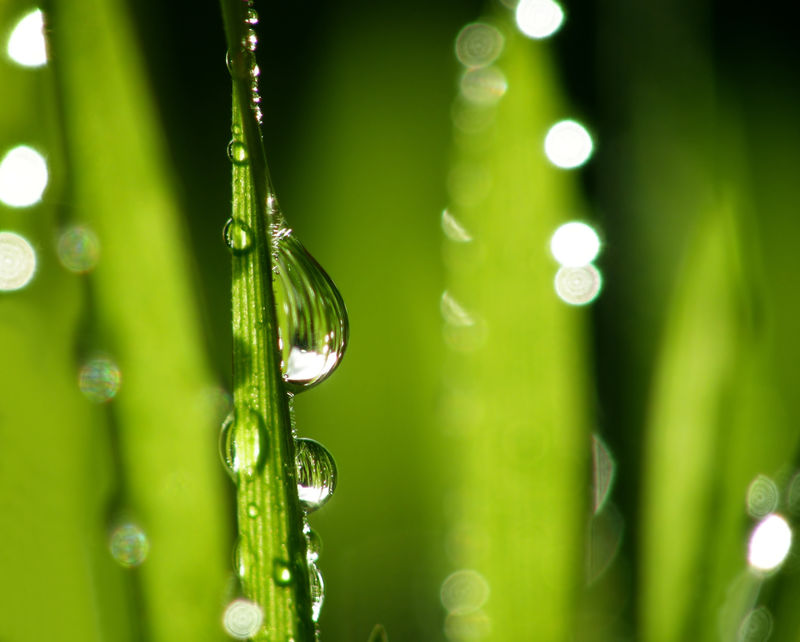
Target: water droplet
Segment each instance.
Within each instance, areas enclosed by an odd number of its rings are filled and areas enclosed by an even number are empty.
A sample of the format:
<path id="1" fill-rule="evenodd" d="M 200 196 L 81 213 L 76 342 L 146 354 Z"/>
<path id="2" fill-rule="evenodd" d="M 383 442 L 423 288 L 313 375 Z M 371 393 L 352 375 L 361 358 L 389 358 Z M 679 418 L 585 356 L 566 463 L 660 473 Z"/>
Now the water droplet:
<path id="1" fill-rule="evenodd" d="M 10 232 L 0 232 L 0 292 L 18 290 L 29 284 L 36 272 L 36 254 L 32 246 L 23 236 Z"/>
<path id="2" fill-rule="evenodd" d="M 286 586 L 291 584 L 293 579 L 293 574 L 289 563 L 283 560 L 275 559 L 273 563 L 273 578 L 276 584 L 280 586 Z"/>
<path id="3" fill-rule="evenodd" d="M 489 598 L 490 588 L 488 583 L 482 574 L 474 570 L 464 569 L 452 573 L 443 581 L 440 591 L 440 598 L 443 606 L 450 613 L 464 614 L 473 612 L 481 608 Z"/>
<path id="4" fill-rule="evenodd" d="M 226 65 L 232 77 L 239 79 L 247 78 L 250 68 L 249 56 L 247 51 L 243 50 L 239 50 L 233 53 L 229 50 L 226 54 Z"/>
<path id="5" fill-rule="evenodd" d="M 107 402 L 114 398 L 118 392 L 121 385 L 121 372 L 118 366 L 109 357 L 96 357 L 86 362 L 79 372 L 79 388 L 86 398 L 95 403 L 102 403 Z"/>
<path id="6" fill-rule="evenodd" d="M 487 66 L 495 61 L 502 51 L 504 44 L 504 37 L 496 27 L 483 23 L 473 23 L 465 26 L 457 36 L 455 46 L 456 56 L 463 66 L 474 68 Z"/>
<path id="7" fill-rule="evenodd" d="M 551 238 L 550 247 L 553 256 L 561 265 L 571 267 L 579 267 L 590 264 L 597 256 L 600 250 L 600 240 L 598 234 L 590 225 L 577 221 L 572 221 L 562 225 L 556 230 Z"/>
<path id="8" fill-rule="evenodd" d="M 7 49 L 8 56 L 15 62 L 21 66 L 33 68 L 45 65 L 47 61 L 47 48 L 44 33 L 44 22 L 41 10 L 36 9 L 23 17 L 15 26 L 9 38 Z"/>
<path id="9" fill-rule="evenodd" d="M 43 156 L 37 150 L 25 145 L 20 145 L 8 151 L 0 163 L 0 202 L 11 207 L 20 208 L 32 206 L 40 201 L 49 179 L 49 174 L 47 164 Z"/>
<path id="10" fill-rule="evenodd" d="M 140 527 L 130 522 L 119 526 L 112 531 L 110 538 L 109 546 L 112 557 L 122 566 L 128 568 L 136 567 L 145 561 L 150 547 L 148 538 Z"/>
<path id="11" fill-rule="evenodd" d="M 247 511 L 249 517 L 252 518 L 257 518 L 259 514 L 259 510 L 258 505 L 254 503 L 250 503 L 248 506 Z"/>
<path id="12" fill-rule="evenodd" d="M 310 512 L 319 508 L 329 500 L 335 490 L 337 479 L 337 472 L 334 460 L 330 453 L 319 442 L 305 438 L 295 439 L 295 450 L 298 490 L 298 496 L 305 509 Z"/>
<path id="13" fill-rule="evenodd" d="M 624 521 L 620 513 L 612 503 L 608 503 L 603 511 L 593 516 L 589 522 L 587 537 L 585 541 L 586 549 L 586 577 L 587 585 L 591 585 L 603 576 L 610 567 L 618 555 L 624 532 Z"/>
<path id="14" fill-rule="evenodd" d="M 317 532 L 309 528 L 305 533 L 306 537 L 307 553 L 306 552 L 307 561 L 310 563 L 316 562 L 319 558 L 322 546 L 322 542 L 320 537 Z"/>
<path id="15" fill-rule="evenodd" d="M 243 165 L 247 163 L 248 158 L 247 149 L 244 143 L 235 139 L 234 139 L 229 142 L 227 149 L 227 154 L 231 162 L 237 165 Z"/>
<path id="16" fill-rule="evenodd" d="M 309 576 L 309 581 L 312 612 L 312 621 L 317 622 L 319 618 L 324 599 L 324 584 L 321 572 L 315 563 L 308 564 Z"/>
<path id="17" fill-rule="evenodd" d="M 341 361 L 348 340 L 348 320 L 344 303 L 338 290 L 328 275 L 289 230 L 284 228 L 275 233 L 276 249 L 276 277 L 274 285 L 284 379 L 294 393 L 305 390 L 327 378 Z"/>
<path id="18" fill-rule="evenodd" d="M 235 255 L 243 255 L 250 251 L 253 245 L 254 237 L 253 232 L 247 224 L 237 219 L 229 219 L 223 230 L 223 236 L 226 244 L 230 250 Z"/>
<path id="19" fill-rule="evenodd" d="M 602 285 L 602 280 L 599 272 L 592 264 L 581 267 L 561 267 L 558 271 L 555 278 L 555 289 L 558 296 L 565 302 L 572 305 L 584 305 L 593 301 L 598 295 Z"/>
<path id="20" fill-rule="evenodd" d="M 577 168 L 586 163 L 592 154 L 594 145 L 592 138 L 584 126 L 573 120 L 563 120 L 553 125 L 546 135 L 544 143 L 544 151 L 549 161 L 554 165 L 560 168 L 567 169 Z"/>
<path id="21" fill-rule="evenodd" d="M 60 262 L 67 270 L 79 274 L 87 273 L 94 269 L 99 259 L 100 247 L 99 241 L 95 233 L 85 225 L 77 225 L 67 229 L 60 235 L 57 246 L 57 252 Z"/>
<path id="22" fill-rule="evenodd" d="M 247 571 L 247 560 L 248 550 L 244 538 L 237 538 L 233 548 L 233 565 L 236 572 L 240 578 L 244 578 Z"/>
<path id="23" fill-rule="evenodd" d="M 225 610 L 223 617 L 223 625 L 226 632 L 232 637 L 243 640 L 251 637 L 256 634 L 261 627 L 263 622 L 263 611 L 259 605 L 249 600 L 238 598 L 230 603 Z"/>
<path id="24" fill-rule="evenodd" d="M 239 474 L 249 478 L 253 477 L 263 466 L 266 459 L 267 439 L 266 427 L 260 414 L 248 407 L 243 410 L 236 410 L 230 414 L 223 424 L 220 435 L 220 451 L 223 462 L 235 482 Z"/>
<path id="25" fill-rule="evenodd" d="M 250 6 L 246 11 L 246 20 L 245 18 L 246 23 L 252 25 L 256 25 L 259 20 L 258 15 L 255 9 Z"/>
<path id="26" fill-rule="evenodd" d="M 755 518 L 761 518 L 772 512 L 777 508 L 779 501 L 779 491 L 775 482 L 768 477 L 763 475 L 758 475 L 751 483 L 748 488 L 746 500 L 748 514 Z"/>

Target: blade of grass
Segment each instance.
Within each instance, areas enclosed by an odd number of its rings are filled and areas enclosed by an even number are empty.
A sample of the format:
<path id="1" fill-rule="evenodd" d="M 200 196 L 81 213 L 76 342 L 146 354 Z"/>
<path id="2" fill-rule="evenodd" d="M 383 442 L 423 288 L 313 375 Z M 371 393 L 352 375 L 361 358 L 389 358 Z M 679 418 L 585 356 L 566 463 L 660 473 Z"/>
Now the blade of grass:
<path id="1" fill-rule="evenodd" d="M 215 450 L 215 413 L 208 397 L 211 379 L 198 326 L 178 212 L 171 188 L 172 177 L 143 74 L 141 59 L 124 6 L 116 1 L 87 0 L 81 2 L 51 3 L 52 49 L 63 117 L 73 209 L 94 228 L 103 247 L 103 260 L 91 277 L 99 337 L 93 337 L 96 347 L 109 351 L 122 368 L 123 388 L 111 407 L 121 453 L 125 493 L 123 501 L 150 538 L 151 554 L 136 574 L 144 598 L 145 636 L 153 640 L 214 640 L 220 638 L 219 609 L 225 574 L 226 528 L 220 471 Z"/>
<path id="2" fill-rule="evenodd" d="M 569 307 L 557 297 L 553 286 L 557 265 L 548 253 L 548 239 L 566 216 L 580 218 L 582 211 L 574 175 L 549 165 L 542 147 L 550 125 L 566 116 L 545 44 L 525 40 L 510 23 L 502 21 L 507 48 L 497 64 L 507 77 L 508 89 L 497 106 L 493 122 L 477 133 L 458 132 L 450 181 L 453 213 L 474 240 L 447 246 L 450 262 L 447 290 L 472 318 L 472 322 L 445 321 L 445 337 L 452 349 L 445 385 L 459 402 L 448 419 L 453 436 L 451 464 L 459 476 L 457 521 L 470 526 L 471 536 L 484 543 L 484 550 L 466 556 L 463 563 L 482 572 L 492 592 L 485 609 L 493 640 L 565 640 L 575 634 L 577 599 L 582 582 L 584 521 L 586 512 L 590 439 L 586 310 Z M 486 195 L 474 195 L 474 180 L 461 187 L 453 180 L 464 167 L 488 184 Z M 457 337 L 464 332 L 465 344 Z"/>
<path id="3" fill-rule="evenodd" d="M 246 595 L 263 609 L 264 623 L 252 640 L 292 639 L 304 642 L 315 638 L 302 514 L 298 499 L 294 455 L 294 444 L 288 398 L 282 379 L 274 296 L 272 285 L 273 263 L 272 229 L 280 222 L 275 195 L 269 176 L 258 122 L 253 108 L 250 70 L 255 63 L 245 46 L 248 4 L 233 0 L 222 0 L 221 5 L 225 25 L 233 83 L 232 133 L 235 142 L 246 148 L 246 160 L 233 165 L 233 220 L 242 223 L 253 237 L 250 251 L 233 253 L 232 315 L 234 339 L 233 371 L 235 416 L 233 428 L 242 438 L 240 448 L 256 448 L 257 457 L 266 448 L 265 463 L 259 463 L 255 471 L 244 468 L 236 471 L 238 518 L 240 541 L 239 559 L 241 580 Z M 260 444 L 247 443 L 243 435 L 254 435 Z"/>

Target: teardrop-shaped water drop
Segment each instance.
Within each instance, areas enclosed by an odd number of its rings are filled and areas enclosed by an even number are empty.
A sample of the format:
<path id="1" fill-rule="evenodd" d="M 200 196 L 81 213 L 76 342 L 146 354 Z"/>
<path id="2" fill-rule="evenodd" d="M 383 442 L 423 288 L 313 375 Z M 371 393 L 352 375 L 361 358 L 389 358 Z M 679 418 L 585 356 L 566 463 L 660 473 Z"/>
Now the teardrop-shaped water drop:
<path id="1" fill-rule="evenodd" d="M 342 358 L 348 339 L 348 320 L 344 303 L 338 290 L 328 275 L 289 230 L 284 228 L 275 233 L 276 247 L 276 267 L 277 277 L 274 281 L 274 287 L 279 329 L 279 343 L 282 353 L 282 369 L 284 379 L 292 391 L 299 392 L 319 383 L 332 373 Z"/>
<path id="2" fill-rule="evenodd" d="M 309 576 L 309 581 L 312 612 L 312 622 L 318 622 L 324 599 L 324 584 L 321 572 L 315 563 L 308 564 Z"/>
<path id="3" fill-rule="evenodd" d="M 232 218 L 228 220 L 223 230 L 223 236 L 226 244 L 230 250 L 235 255 L 243 255 L 247 253 L 252 249 L 254 241 L 254 236 L 252 231 L 247 224 L 237 219 Z"/>
<path id="4" fill-rule="evenodd" d="M 237 165 L 242 165 L 247 163 L 248 158 L 247 149 L 244 143 L 235 139 L 234 139 L 229 142 L 227 149 L 227 154 L 231 162 Z"/>
<path id="5" fill-rule="evenodd" d="M 295 456 L 297 472 L 298 496 L 305 509 L 309 512 L 316 510 L 326 503 L 334 492 L 337 480 L 337 472 L 334 460 L 328 450 L 318 442 L 307 438 L 295 439 Z"/>
<path id="6" fill-rule="evenodd" d="M 240 474 L 248 478 L 254 477 L 263 466 L 266 459 L 267 441 L 267 430 L 261 415 L 249 408 L 239 411 L 235 411 L 228 416 L 223 424 L 220 435 L 220 452 L 223 462 L 232 478 L 237 481 Z"/>

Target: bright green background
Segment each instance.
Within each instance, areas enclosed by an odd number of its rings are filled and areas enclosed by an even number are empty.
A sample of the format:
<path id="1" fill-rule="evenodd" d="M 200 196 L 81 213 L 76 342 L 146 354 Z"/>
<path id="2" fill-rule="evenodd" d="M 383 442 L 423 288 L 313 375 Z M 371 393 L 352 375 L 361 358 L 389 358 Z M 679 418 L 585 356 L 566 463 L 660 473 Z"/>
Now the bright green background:
<path id="1" fill-rule="evenodd" d="M 321 623 L 323 639 L 361 642 L 380 621 L 392 640 L 445 640 L 439 586 L 448 573 L 464 567 L 479 569 L 492 588 L 485 610 L 495 640 L 732 640 L 748 607 L 766 605 L 774 619 L 773 641 L 800 639 L 796 560 L 747 597 L 746 541 L 753 522 L 744 511 L 747 486 L 758 473 L 773 477 L 783 492 L 780 510 L 791 519 L 785 491 L 794 473 L 798 403 L 797 279 L 798 55 L 786 16 L 738 3 L 566 3 L 567 23 L 552 41 L 530 42 L 514 34 L 507 8 L 460 2 L 259 6 L 266 146 L 276 188 L 291 226 L 340 287 L 351 317 L 351 346 L 334 377 L 296 399 L 298 431 L 323 442 L 335 454 L 341 478 L 334 500 L 310 520 L 325 542 L 320 562 L 327 588 Z M 24 233 L 37 249 L 40 270 L 29 288 L 0 297 L 0 640 L 221 640 L 218 622 L 226 598 L 234 530 L 231 488 L 215 455 L 220 404 L 209 390 L 230 384 L 229 257 L 219 235 L 229 209 L 229 85 L 219 8 L 111 0 L 52 2 L 51 66 L 27 71 L 0 60 L 0 153 L 22 141 L 47 150 L 52 179 L 42 204 L 19 212 L 0 205 L 0 229 Z M 500 65 L 510 83 L 489 133 L 454 137 L 450 115 L 460 70 L 452 52 L 455 34 L 485 10 L 507 35 Z M 547 252 L 548 237 L 561 220 L 592 220 L 603 235 L 603 293 L 590 309 L 567 309 L 551 292 L 556 266 Z M 562 117 L 579 117 L 597 138 L 596 154 L 586 169 L 566 173 L 544 163 L 539 142 L 550 123 Z M 100 265 L 88 278 L 71 275 L 58 266 L 53 239 L 73 220 L 91 224 L 103 242 Z M 95 350 L 112 353 L 124 372 L 121 393 L 109 406 L 92 406 L 76 391 L 77 368 Z M 486 323 L 487 343 L 476 351 L 454 352 L 446 343 L 438 303 L 445 288 Z M 152 555 L 140 569 L 123 572 L 108 558 L 107 528 L 130 511 L 151 536 Z M 612 505 L 590 521 L 591 433 L 601 434 L 618 464 Z M 450 170 L 466 163 L 489 174 L 492 183 L 483 200 L 463 202 L 448 187 Z M 468 249 L 449 246 L 440 230 L 440 211 L 449 205 L 476 239 Z M 31 5 L 7 0 L 0 7 L 0 38 Z M 471 545 L 453 554 L 453 532 L 471 523 Z M 592 550 L 590 569 L 612 565 L 587 586 L 585 548 Z"/>

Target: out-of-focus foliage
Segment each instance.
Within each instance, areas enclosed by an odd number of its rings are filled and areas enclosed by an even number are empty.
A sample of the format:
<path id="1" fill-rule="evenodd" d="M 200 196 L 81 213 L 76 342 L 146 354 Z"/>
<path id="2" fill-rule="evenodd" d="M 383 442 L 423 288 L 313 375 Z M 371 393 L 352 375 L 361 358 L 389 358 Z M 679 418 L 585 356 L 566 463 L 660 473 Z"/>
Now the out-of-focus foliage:
<path id="1" fill-rule="evenodd" d="M 327 590 L 320 626 L 327 640 L 366 640 L 379 622 L 392 640 L 530 639 L 753 640 L 794 640 L 800 632 L 798 565 L 793 551 L 776 573 L 748 570 L 748 538 L 766 510 L 784 516 L 792 529 L 800 514 L 800 486 L 795 479 L 798 371 L 796 276 L 798 134 L 795 36 L 778 10 L 726 3 L 624 2 L 565 3 L 565 24 L 549 39 L 529 42 L 514 32 L 513 11 L 502 3 L 329 3 L 324 6 L 258 5 L 265 143 L 287 222 L 339 285 L 351 318 L 351 346 L 335 377 L 296 400 L 298 430 L 331 448 L 341 475 L 335 497 L 311 522 L 324 541 L 320 562 Z M 12 64 L 4 49 L 12 28 L 33 6 L 12 0 L 0 4 L 0 158 L 19 143 L 43 151 L 51 175 L 41 203 L 20 209 L 0 204 L 0 230 L 27 238 L 38 260 L 30 285 L 0 295 L 0 638 L 14 642 L 53 636 L 62 640 L 219 639 L 234 511 L 221 495 L 222 468 L 213 454 L 221 396 L 211 383 L 230 382 L 229 258 L 219 236 L 229 211 L 229 84 L 219 7 L 175 3 L 74 0 L 46 5 L 51 62 L 35 70 Z M 463 69 L 453 53 L 457 33 L 482 16 L 505 36 L 505 49 L 495 63 L 509 83 L 483 133 L 464 134 L 453 120 Z M 559 222 L 577 219 L 593 222 L 601 233 L 603 290 L 590 308 L 570 309 L 555 297 L 548 238 Z M 566 117 L 584 121 L 597 142 L 594 156 L 583 169 L 561 170 L 547 165 L 542 151 L 547 124 Z M 74 275 L 59 265 L 59 233 L 76 222 L 92 227 L 101 245 L 96 270 Z M 101 351 L 120 367 L 121 385 L 114 399 L 96 406 L 78 391 L 79 368 Z M 150 549 L 140 567 L 123 569 L 108 552 L 110 531 L 120 522 L 135 522 L 147 533 Z M 482 324 L 483 347 L 452 343 L 453 300 Z M 445 206 L 474 240 L 457 246 L 439 227 Z M 593 517 L 594 485 L 614 480 L 603 510 Z M 135 563 L 135 537 L 117 558 Z M 459 585 L 462 612 L 446 617 Z M 465 186 L 473 201 L 458 203 Z"/>

